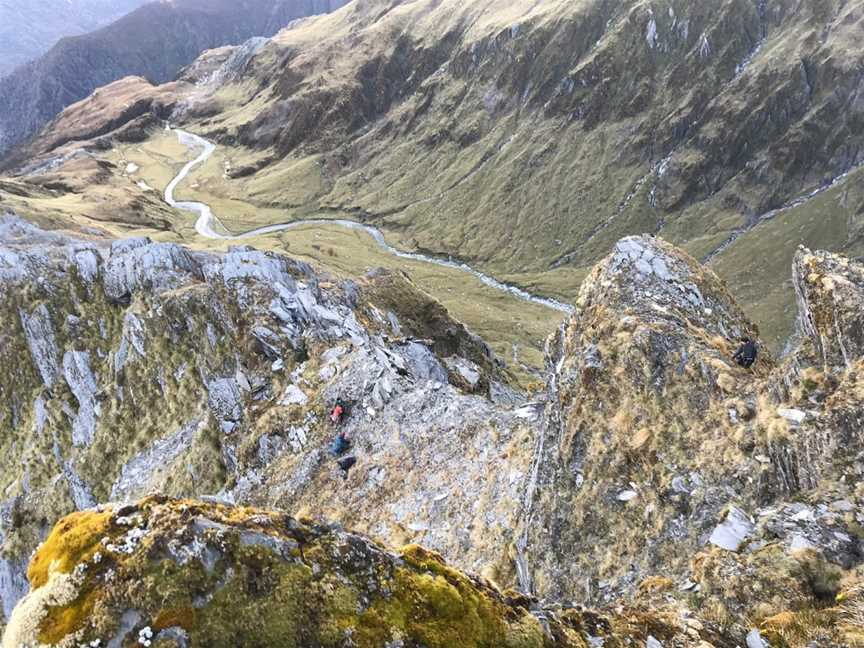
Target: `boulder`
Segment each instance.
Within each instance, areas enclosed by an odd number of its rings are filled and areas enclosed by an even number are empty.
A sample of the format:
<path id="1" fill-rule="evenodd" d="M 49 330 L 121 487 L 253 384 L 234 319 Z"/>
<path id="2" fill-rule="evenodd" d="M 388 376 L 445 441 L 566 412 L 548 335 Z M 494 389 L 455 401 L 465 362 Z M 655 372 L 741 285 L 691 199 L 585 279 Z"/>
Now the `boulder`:
<path id="1" fill-rule="evenodd" d="M 747 514 L 733 506 L 729 510 L 724 520 L 714 530 L 709 540 L 710 543 L 723 549 L 735 552 L 740 550 L 743 545 L 755 530 L 755 525 Z"/>

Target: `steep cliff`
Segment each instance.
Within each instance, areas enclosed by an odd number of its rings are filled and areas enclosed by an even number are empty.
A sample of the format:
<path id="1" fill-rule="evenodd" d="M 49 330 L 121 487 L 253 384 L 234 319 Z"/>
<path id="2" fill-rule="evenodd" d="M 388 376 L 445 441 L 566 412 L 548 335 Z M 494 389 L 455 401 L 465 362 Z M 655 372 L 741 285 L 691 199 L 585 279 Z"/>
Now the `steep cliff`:
<path id="1" fill-rule="evenodd" d="M 7 620 L 26 591 L 6 638 L 42 633 L 40 641 L 56 644 L 66 637 L 107 640 L 120 634 L 168 645 L 229 645 L 238 634 L 303 645 L 340 645 L 348 628 L 357 645 L 454 646 L 456 633 L 471 645 L 594 645 L 598 636 L 612 646 L 634 641 L 676 646 L 778 645 L 854 645 L 862 630 L 857 610 L 862 569 L 864 401 L 860 298 L 863 288 L 861 264 L 829 253 L 798 251 L 793 276 L 801 310 L 800 346 L 778 363 L 765 350 L 752 370 L 731 361 L 741 336 L 760 337 L 717 275 L 677 248 L 653 236 L 623 238 L 582 284 L 574 314 L 549 342 L 547 388 L 532 401 L 512 387 L 506 368 L 487 346 L 401 273 L 376 271 L 355 282 L 336 281 L 290 258 L 239 246 L 217 255 L 144 239 L 121 241 L 72 238 L 7 218 L 0 229 L 0 303 L 9 326 L 2 332 L 2 476 L 0 586 Z M 264 579 L 261 559 L 280 575 L 292 559 L 223 553 L 238 544 L 226 540 L 218 557 L 206 550 L 212 534 L 242 540 L 247 533 L 297 540 L 285 515 L 236 511 L 233 503 L 283 510 L 314 521 L 335 521 L 388 547 L 418 543 L 481 579 L 466 578 L 414 548 L 397 560 L 361 538 L 310 524 L 311 546 L 360 546 L 362 555 L 440 575 L 459 593 L 445 613 L 425 593 L 395 588 L 389 577 L 347 593 L 288 578 Z M 340 398 L 348 408 L 342 425 L 357 463 L 344 474 L 329 451 L 336 432 L 327 413 Z M 116 505 L 72 517 L 49 532 L 62 516 L 107 502 L 131 502 L 149 495 L 210 498 L 210 504 L 152 499 L 128 509 Z M 360 573 L 342 550 L 318 570 L 302 556 L 302 574 Z M 76 571 L 103 537 L 118 561 Z M 237 615 L 201 613 L 223 591 Z M 189 574 L 182 560 L 159 557 L 184 546 L 198 550 Z M 252 626 L 242 610 L 267 604 L 267 622 Z M 475 611 L 486 609 L 470 634 L 455 620 Z M 482 579 L 523 592 L 503 595 Z M 407 619 L 428 619 L 438 634 Z M 204 607 L 180 599 L 198 592 Z M 44 541 L 28 571 L 27 556 Z M 124 563 L 126 542 L 135 562 Z"/>
<path id="2" fill-rule="evenodd" d="M 218 257 L 144 239 L 113 242 L 69 239 L 8 218 L 0 230 L 0 303 L 9 326 L 0 335 L 3 361 L 9 369 L 0 380 L 2 445 L 1 594 L 7 614 L 21 592 L 21 562 L 59 516 L 104 501 L 135 498 L 151 492 L 185 495 L 219 493 L 226 499 L 311 510 L 397 544 L 417 539 L 473 569 L 509 570 L 506 549 L 517 514 L 522 481 L 532 446 L 528 424 L 538 416 L 535 408 L 516 409 L 522 397 L 508 386 L 509 376 L 487 346 L 409 282 L 375 274 L 360 284 L 336 283 L 289 259 L 240 247 Z M 336 433 L 326 416 L 339 398 L 350 410 L 341 430 L 350 434 L 357 463 L 345 482 L 328 448 Z M 408 318 L 386 306 L 389 299 L 405 304 L 426 304 L 434 318 L 418 310 Z"/>

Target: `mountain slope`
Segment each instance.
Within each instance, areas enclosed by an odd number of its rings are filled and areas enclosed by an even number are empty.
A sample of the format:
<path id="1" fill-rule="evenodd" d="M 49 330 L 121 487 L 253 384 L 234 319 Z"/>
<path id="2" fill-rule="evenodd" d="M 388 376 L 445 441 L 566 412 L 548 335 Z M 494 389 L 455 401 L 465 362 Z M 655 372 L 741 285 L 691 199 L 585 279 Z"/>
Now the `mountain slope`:
<path id="1" fill-rule="evenodd" d="M 762 324 L 773 347 L 780 349 L 791 331 L 794 312 L 787 271 L 795 245 L 802 243 L 858 255 L 864 252 L 864 197 L 860 189 L 863 102 L 860 49 L 853 45 L 864 35 L 864 9 L 860 2 L 833 0 L 817 3 L 725 0 L 714 7 L 686 0 L 538 2 L 526 13 L 505 2 L 364 2 L 286 30 L 253 58 L 243 74 L 202 103 L 178 101 L 175 118 L 226 146 L 226 156 L 244 160 L 242 173 L 195 178 L 211 197 L 245 203 L 256 209 L 279 207 L 293 214 L 345 214 L 376 222 L 405 247 L 459 256 L 490 271 L 570 299 L 575 298 L 568 270 L 583 274 L 621 236 L 646 232 L 662 235 L 717 268 Z M 242 229 L 248 223 L 226 214 L 227 225 Z"/>
<path id="2" fill-rule="evenodd" d="M 315 13 L 330 11 L 344 4 L 344 0 L 245 0 L 241 2 L 192 0 L 181 0 L 177 2 L 156 2 L 144 6 L 106 27 L 85 35 L 64 39 L 43 56 L 19 69 L 0 81 L 0 154 L 7 152 L 16 144 L 33 134 L 65 107 L 85 97 L 97 88 L 128 75 L 144 76 L 157 83 L 171 80 L 182 67 L 190 63 L 204 50 L 228 44 L 239 44 L 254 36 L 270 36 L 293 20 Z"/>
<path id="3" fill-rule="evenodd" d="M 0 225 L 0 306 L 9 324 L 0 341 L 7 373 L 0 377 L 0 481 L 0 594 L 7 617 L 27 590 L 26 559 L 62 516 L 107 501 L 131 501 L 154 492 L 182 498 L 216 494 L 221 501 L 281 509 L 346 525 L 389 546 L 418 542 L 442 554 L 451 564 L 552 603 L 622 604 L 655 594 L 679 621 L 705 609 L 703 628 L 719 626 L 738 646 L 756 626 L 775 637 L 796 631 L 827 646 L 840 641 L 842 610 L 827 607 L 831 598 L 861 578 L 863 399 L 864 271 L 859 263 L 828 253 L 797 252 L 793 278 L 803 324 L 799 349 L 779 366 L 764 352 L 754 372 L 743 371 L 729 359 L 741 334 L 758 335 L 715 274 L 666 242 L 649 237 L 624 238 L 585 280 L 575 314 L 548 343 L 546 390 L 531 401 L 511 387 L 508 373 L 486 345 L 401 274 L 373 272 L 358 282 L 339 282 L 287 257 L 239 246 L 215 255 L 143 239 L 112 242 L 70 238 L 11 219 Z M 341 429 L 351 437 L 355 466 L 343 477 L 330 451 L 335 432 L 326 415 L 339 397 L 350 405 Z"/>
<path id="4" fill-rule="evenodd" d="M 14 0 L 0 0 L 0 78 L 12 72 L 15 68 L 41 56 L 61 38 L 90 32 L 113 21 L 149 0 L 80 0 L 73 3 L 66 0 L 32 0 L 25 2 Z"/>

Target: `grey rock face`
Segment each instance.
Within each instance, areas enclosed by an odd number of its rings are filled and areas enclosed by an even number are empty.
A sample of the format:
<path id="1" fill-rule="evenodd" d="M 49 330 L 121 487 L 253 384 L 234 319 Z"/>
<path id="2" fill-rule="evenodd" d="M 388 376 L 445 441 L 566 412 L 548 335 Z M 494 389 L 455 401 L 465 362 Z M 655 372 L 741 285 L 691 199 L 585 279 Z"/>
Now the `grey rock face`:
<path id="1" fill-rule="evenodd" d="M 98 251 L 95 247 L 87 246 L 76 246 L 71 251 L 72 260 L 77 270 L 78 274 L 86 283 L 90 284 L 94 283 L 99 274 L 100 270 L 101 259 Z"/>
<path id="2" fill-rule="evenodd" d="M 96 398 L 98 390 L 96 379 L 93 374 L 90 363 L 90 356 L 88 352 L 68 351 L 64 354 L 63 361 L 64 377 L 70 389 L 78 401 L 79 408 L 73 422 L 72 433 L 73 445 L 78 446 L 89 446 L 93 439 L 99 408 Z"/>
<path id="3" fill-rule="evenodd" d="M 799 323 L 825 365 L 848 368 L 856 358 L 864 357 L 864 319 L 860 316 L 864 305 L 864 265 L 841 256 L 821 251 L 813 252 L 802 247 L 796 255 L 793 265 L 793 275 L 799 310 Z"/>
<path id="4" fill-rule="evenodd" d="M 17 603 L 29 590 L 29 584 L 26 577 L 27 560 L 23 558 L 13 560 L 0 558 L 0 604 L 2 604 L 3 618 L 8 619 Z"/>
<path id="5" fill-rule="evenodd" d="M 252 58 L 269 42 L 269 38 L 255 37 L 248 40 L 233 50 L 227 59 L 221 66 L 206 77 L 198 81 L 199 85 L 218 87 L 237 78 L 243 71 Z"/>
<path id="6" fill-rule="evenodd" d="M 197 418 L 165 438 L 156 441 L 148 448 L 131 459 L 122 467 L 120 475 L 111 490 L 111 501 L 130 501 L 141 498 L 150 492 L 151 488 L 157 487 L 160 482 L 173 467 L 173 463 L 190 445 L 196 432 L 204 421 Z"/>
<path id="7" fill-rule="evenodd" d="M 71 497 L 75 507 L 79 510 L 85 510 L 96 506 L 97 502 L 90 487 L 81 477 L 76 471 L 74 466 L 71 461 L 64 462 L 63 472 L 69 487 Z"/>
<path id="8" fill-rule="evenodd" d="M 188 280 L 189 275 L 201 276 L 201 268 L 188 251 L 174 244 L 153 243 L 148 239 L 132 239 L 118 242 L 112 245 L 111 254 L 104 267 L 103 282 L 106 295 L 117 301 L 128 299 L 131 295 L 140 290 L 159 292 L 177 287 Z"/>
<path id="9" fill-rule="evenodd" d="M 296 283 L 292 271 L 298 272 L 302 266 L 283 257 L 245 247 L 234 247 L 218 262 L 205 265 L 204 274 L 208 280 L 221 280 L 227 285 L 238 280 L 253 280 L 257 282 L 273 284 L 279 284 L 293 293 L 296 289 Z"/>
<path id="10" fill-rule="evenodd" d="M 477 365 L 469 360 L 456 356 L 452 356 L 444 359 L 444 363 L 446 367 L 462 386 L 469 392 L 475 392 L 480 385 L 482 377 L 482 371 Z"/>
<path id="11" fill-rule="evenodd" d="M 22 311 L 20 315 L 22 323 L 33 360 L 37 367 L 46 387 L 52 387 L 58 371 L 58 360 L 59 354 L 50 313 L 45 304 L 39 304 L 30 315 Z"/>
<path id="12" fill-rule="evenodd" d="M 407 369 L 411 375 L 416 380 L 427 380 L 442 383 L 448 383 L 448 374 L 436 357 L 428 347 L 422 344 L 414 342 L 407 345 L 401 349 L 407 362 Z"/>
<path id="13" fill-rule="evenodd" d="M 210 382 L 208 386 L 208 399 L 211 411 L 221 423 L 223 431 L 231 432 L 243 416 L 243 398 L 239 384 L 235 378 L 220 378 Z"/>
<path id="14" fill-rule="evenodd" d="M 145 334 L 143 322 L 135 313 L 128 312 L 124 318 L 123 332 L 121 342 L 114 359 L 114 370 L 118 372 L 123 369 L 129 357 L 130 353 L 137 354 L 138 358 L 143 358 L 146 352 L 145 341 Z"/>
<path id="15" fill-rule="evenodd" d="M 746 642 L 747 648 L 768 648 L 768 644 L 763 640 L 760 633 L 758 629 L 752 629 L 748 634 L 746 638 Z"/>
<path id="16" fill-rule="evenodd" d="M 638 309 L 641 316 L 654 319 L 681 318 L 725 338 L 736 340 L 747 334 L 754 338 L 753 331 L 742 328 L 742 323 L 746 320 L 718 277 L 706 268 L 676 252 L 662 240 L 647 235 L 622 239 L 606 262 L 597 267 L 600 274 L 592 284 L 595 288 L 579 297 L 587 304 L 609 299 L 611 303 L 618 301 Z"/>

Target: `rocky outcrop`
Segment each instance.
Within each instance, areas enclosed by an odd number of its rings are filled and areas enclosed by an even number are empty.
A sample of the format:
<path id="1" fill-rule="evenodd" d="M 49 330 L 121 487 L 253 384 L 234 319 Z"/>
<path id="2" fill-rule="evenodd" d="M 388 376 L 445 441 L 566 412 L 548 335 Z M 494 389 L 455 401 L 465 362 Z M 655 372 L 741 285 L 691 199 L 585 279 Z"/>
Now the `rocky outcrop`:
<path id="1" fill-rule="evenodd" d="M 143 645 L 342 645 L 348 636 L 354 646 L 412 645 L 443 646 L 580 646 L 578 633 L 554 617 L 547 619 L 548 629 L 517 599 L 509 599 L 484 583 L 449 568 L 438 556 L 413 546 L 398 554 L 390 554 L 362 537 L 333 528 L 305 525 L 282 514 L 182 501 L 151 499 L 136 505 L 83 512 L 61 521 L 34 557 L 27 573 L 34 589 L 15 611 L 4 638 L 4 647 L 28 645 L 121 645 L 134 640 Z"/>
<path id="2" fill-rule="evenodd" d="M 0 360 L 12 370 L 0 375 L 0 493 L 0 594 L 8 611 L 23 593 L 23 562 L 61 516 L 111 500 L 132 501 L 148 494 L 205 497 L 222 505 L 155 499 L 76 514 L 56 528 L 30 567 L 31 596 L 18 609 L 9 637 L 115 638 L 194 645 L 265 630 L 248 624 L 219 626 L 212 602 L 247 610 L 250 597 L 285 623 L 272 630 L 280 640 L 298 630 L 288 619 L 329 618 L 331 595 L 362 615 L 381 597 L 402 611 L 379 634 L 371 622 L 340 616 L 338 638 L 304 637 L 321 645 L 339 645 L 349 627 L 356 645 L 449 645 L 465 608 L 437 624 L 439 638 L 402 624 L 426 596 L 381 585 L 355 592 L 265 578 L 294 560 L 292 529 L 304 527 L 315 537 L 299 558 L 315 575 L 367 573 L 341 571 L 354 543 L 373 548 L 358 532 L 384 545 L 422 544 L 457 568 L 483 576 L 466 580 L 503 606 L 509 623 L 541 623 L 542 642 L 511 645 L 629 645 L 718 646 L 753 644 L 804 646 L 793 634 L 827 645 L 849 645 L 845 610 L 830 601 L 858 580 L 862 562 L 862 357 L 813 350 L 855 325 L 850 313 L 838 307 L 828 327 L 814 315 L 815 337 L 779 365 L 764 350 L 753 370 L 740 368 L 731 359 L 741 336 L 760 337 L 717 276 L 680 250 L 653 236 L 624 238 L 584 281 L 573 315 L 548 342 L 548 388 L 533 401 L 509 387 L 506 371 L 487 346 L 402 275 L 377 271 L 356 282 L 336 280 L 290 258 L 241 246 L 213 255 L 145 239 L 125 241 L 75 240 L 10 218 L 0 223 L 0 305 L 11 325 L 0 332 Z M 340 471 L 332 452 L 336 432 L 327 414 L 338 399 L 347 412 L 338 428 L 350 441 L 351 469 Z M 313 524 L 296 525 L 285 516 L 231 507 L 227 504 L 293 511 L 298 517 L 340 523 L 352 534 Z M 191 593 L 180 622 L 148 591 Z M 335 563 L 310 559 L 323 537 L 336 541 Z M 384 571 L 410 563 L 414 550 L 397 558 L 376 547 Z M 95 524 L 99 560 L 75 548 Z M 805 305 L 833 303 L 828 281 L 814 297 L 800 287 Z M 854 268 L 854 263 L 821 254 L 821 267 Z M 857 294 L 857 274 L 845 272 L 844 294 Z M 501 595 L 484 580 L 523 590 Z M 599 606 L 599 612 L 568 609 L 574 602 Z M 240 590 L 225 591 L 228 581 L 242 573 Z M 157 578 L 180 578 L 166 590 Z M 328 623 L 305 624 L 321 633 Z"/>
<path id="3" fill-rule="evenodd" d="M 617 588 L 628 590 L 662 564 L 665 573 L 687 573 L 690 555 L 706 540 L 724 508 L 759 465 L 739 447 L 729 410 L 749 419 L 758 377 L 772 368 L 770 354 L 764 354 L 755 373 L 738 368 L 731 358 L 742 335 L 757 339 L 758 332 L 734 302 L 722 282 L 713 273 L 663 241 L 648 236 L 623 239 L 583 283 L 574 315 L 550 341 L 547 362 L 551 374 L 543 429 L 536 453 L 537 477 L 526 530 L 528 562 L 534 566 L 529 581 L 539 595 L 565 599 L 604 598 Z"/>
<path id="4" fill-rule="evenodd" d="M 492 646 L 514 648 L 580 648 L 601 644 L 615 648 L 632 645 L 671 645 L 694 648 L 722 636 L 712 624 L 689 617 L 676 617 L 669 605 L 658 604 L 652 609 L 629 606 L 605 613 L 576 609 L 539 609 L 528 598 L 452 568 L 441 557 L 414 544 L 392 553 L 362 536 L 334 527 L 301 522 L 281 513 L 191 501 L 150 498 L 135 504 L 109 507 L 73 514 L 59 523 L 33 557 L 28 572 L 33 591 L 17 606 L 3 640 L 4 648 L 26 645 L 63 646 L 67 645 L 220 646 L 255 645 L 378 648 L 389 646 L 440 648 Z"/>
<path id="5" fill-rule="evenodd" d="M 861 315 L 864 310 L 864 265 L 842 256 L 822 251 L 813 252 L 801 247 L 794 260 L 793 275 L 798 302 L 799 320 L 803 333 L 811 344 L 817 357 L 821 359 L 825 367 L 836 367 L 849 368 L 857 358 L 864 356 L 864 320 Z"/>
<path id="6" fill-rule="evenodd" d="M 15 582 L 13 570 L 59 516 L 110 499 L 136 498 L 151 492 L 185 495 L 219 494 L 225 500 L 312 510 L 393 544 L 419 540 L 461 565 L 509 580 L 510 567 L 506 549 L 516 523 L 536 409 L 519 414 L 491 403 L 489 393 L 513 395 L 505 370 L 485 345 L 427 295 L 406 284 L 399 294 L 409 303 L 426 303 L 432 316 L 420 311 L 400 325 L 383 300 L 377 306 L 373 290 L 320 278 L 307 264 L 240 246 L 215 256 L 141 238 L 114 242 L 70 239 L 9 218 L 0 225 L 0 307 L 13 326 L 1 333 L 0 357 L 12 370 L 0 377 L 2 460 L 0 490 L 15 501 L 16 514 L 0 521 L 10 583 Z M 327 413 L 339 398 L 350 410 L 342 429 L 351 436 L 356 463 L 346 483 L 328 449 L 334 434 Z"/>
<path id="7" fill-rule="evenodd" d="M 737 637 L 748 637 L 748 645 L 846 645 L 847 635 L 838 633 L 840 609 L 827 605 L 840 591 L 842 578 L 855 580 L 864 554 L 858 527 L 864 519 L 859 482 L 862 477 L 861 350 L 843 355 L 836 338 L 849 339 L 858 321 L 852 314 L 862 283 L 851 261 L 825 253 L 801 253 L 795 269 L 796 282 L 809 276 L 820 292 L 801 284 L 802 317 L 813 317 L 799 349 L 778 366 L 764 353 L 753 370 L 743 370 L 730 361 L 740 336 L 759 337 L 716 276 L 665 242 L 647 236 L 620 240 L 613 253 L 594 269 L 581 287 L 576 313 L 549 342 L 548 362 L 550 378 L 543 424 L 538 434 L 517 551 L 521 583 L 543 597 L 556 600 L 609 601 L 641 591 L 647 578 L 662 573 L 682 597 L 694 597 Z M 832 296 L 833 282 L 822 280 L 843 270 L 839 294 Z M 830 319 L 811 315 L 824 303 L 832 305 Z"/>
<path id="8" fill-rule="evenodd" d="M 474 392 L 487 392 L 492 384 L 508 381 L 502 371 L 503 363 L 494 353 L 487 343 L 453 318 L 438 300 L 416 286 L 404 272 L 376 269 L 366 275 L 360 283 L 362 297 L 369 305 L 370 311 L 379 322 L 385 318 L 394 336 L 407 335 L 416 339 L 427 341 L 438 356 L 444 358 L 444 363 L 451 380 L 459 382 L 462 387 Z"/>

